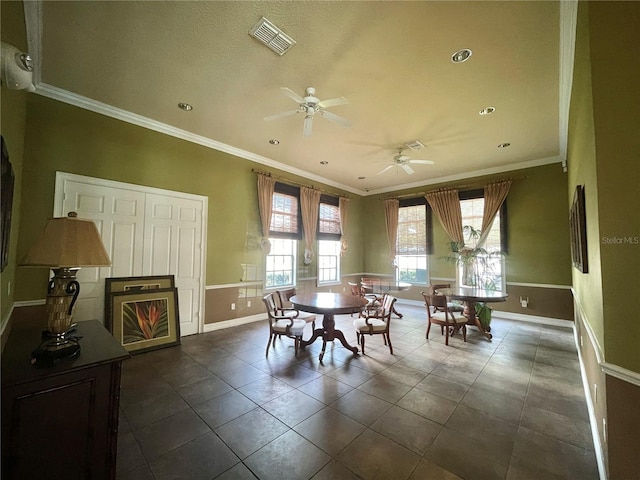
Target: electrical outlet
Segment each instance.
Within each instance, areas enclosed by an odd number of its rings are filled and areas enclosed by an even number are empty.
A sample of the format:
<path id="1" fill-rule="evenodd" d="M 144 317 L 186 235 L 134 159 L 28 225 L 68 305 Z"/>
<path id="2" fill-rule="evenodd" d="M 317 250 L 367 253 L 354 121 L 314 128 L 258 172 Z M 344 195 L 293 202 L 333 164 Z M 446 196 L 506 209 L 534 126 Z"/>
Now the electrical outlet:
<path id="1" fill-rule="evenodd" d="M 236 306 L 235 303 L 231 303 L 231 310 L 235 310 Z"/>
<path id="2" fill-rule="evenodd" d="M 346 292 L 346 287 L 343 287 L 343 293 Z"/>
<path id="3" fill-rule="evenodd" d="M 250 308 L 251 306 L 251 302 L 249 299 L 247 302 L 247 307 Z"/>

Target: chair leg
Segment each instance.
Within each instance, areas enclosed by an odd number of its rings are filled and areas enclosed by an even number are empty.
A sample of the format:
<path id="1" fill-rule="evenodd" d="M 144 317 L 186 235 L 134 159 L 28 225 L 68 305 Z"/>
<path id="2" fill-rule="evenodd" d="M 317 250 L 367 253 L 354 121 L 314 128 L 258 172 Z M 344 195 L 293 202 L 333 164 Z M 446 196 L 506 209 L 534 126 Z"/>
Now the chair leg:
<path id="1" fill-rule="evenodd" d="M 273 339 L 274 339 L 274 335 L 275 334 L 271 333 L 268 341 L 266 349 L 266 354 L 264 355 L 268 356 L 269 348 L 271 344 Z"/>
<path id="2" fill-rule="evenodd" d="M 385 333 L 387 334 L 383 334 L 383 339 L 386 335 L 386 340 L 387 340 L 390 351 L 390 354 L 393 355 L 393 349 L 390 338 L 389 333 Z"/>
<path id="3" fill-rule="evenodd" d="M 294 349 L 295 353 L 294 354 L 296 358 L 297 358 L 300 342 L 300 337 L 296 336 L 294 338 Z"/>
<path id="4" fill-rule="evenodd" d="M 464 323 L 462 327 L 463 337 L 463 341 L 466 342 L 466 326 Z"/>
<path id="5" fill-rule="evenodd" d="M 428 319 L 428 324 L 426 334 L 426 339 L 430 338 L 429 337 L 429 334 L 431 326 L 431 323 Z"/>
<path id="6" fill-rule="evenodd" d="M 445 327 L 445 345 L 448 346 L 449 338 L 449 328 L 447 324 Z"/>
<path id="7" fill-rule="evenodd" d="M 362 354 L 365 355 L 365 334 L 361 335 L 361 346 Z"/>

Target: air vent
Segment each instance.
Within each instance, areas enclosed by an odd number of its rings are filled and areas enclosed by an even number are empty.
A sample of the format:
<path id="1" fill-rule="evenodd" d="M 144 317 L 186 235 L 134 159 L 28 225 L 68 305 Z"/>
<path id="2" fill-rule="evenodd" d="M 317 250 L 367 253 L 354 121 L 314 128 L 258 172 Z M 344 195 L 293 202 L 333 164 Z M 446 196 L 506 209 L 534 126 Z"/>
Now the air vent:
<path id="1" fill-rule="evenodd" d="M 249 33 L 249 34 L 280 55 L 285 53 L 297 43 L 290 37 L 268 20 L 263 17 L 253 26 Z"/>
<path id="2" fill-rule="evenodd" d="M 416 140 L 408 142 L 405 145 L 409 148 L 413 150 L 419 150 L 425 148 L 425 145 L 421 142 L 419 140 Z"/>

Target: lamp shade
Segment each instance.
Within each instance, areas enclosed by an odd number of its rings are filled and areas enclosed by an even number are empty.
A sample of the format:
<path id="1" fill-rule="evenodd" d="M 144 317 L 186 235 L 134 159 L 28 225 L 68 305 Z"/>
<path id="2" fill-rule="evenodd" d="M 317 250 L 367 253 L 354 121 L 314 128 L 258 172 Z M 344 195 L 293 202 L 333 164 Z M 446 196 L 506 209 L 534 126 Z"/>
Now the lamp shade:
<path id="1" fill-rule="evenodd" d="M 110 266 L 111 262 L 103 244 L 95 223 L 91 220 L 76 218 L 76 212 L 70 212 L 68 217 L 52 218 L 48 220 L 43 232 L 22 261 L 21 266 L 64 268 L 64 267 Z"/>

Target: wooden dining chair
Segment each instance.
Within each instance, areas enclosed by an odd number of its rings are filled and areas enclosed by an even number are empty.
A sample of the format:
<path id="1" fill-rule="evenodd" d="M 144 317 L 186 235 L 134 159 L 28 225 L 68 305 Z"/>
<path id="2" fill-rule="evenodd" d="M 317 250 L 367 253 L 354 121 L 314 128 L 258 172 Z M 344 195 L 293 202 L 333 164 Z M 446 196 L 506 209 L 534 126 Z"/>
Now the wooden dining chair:
<path id="1" fill-rule="evenodd" d="M 440 289 L 451 288 L 451 283 L 442 283 L 436 284 L 432 283 L 429 288 L 429 292 L 431 295 L 435 295 L 437 290 Z M 451 312 L 463 312 L 465 306 L 458 302 L 447 301 L 447 305 Z M 439 307 L 433 307 L 437 311 L 444 311 L 439 309 Z"/>
<path id="2" fill-rule="evenodd" d="M 364 311 L 362 317 L 355 320 L 354 323 L 356 330 L 357 341 L 360 346 L 363 356 L 365 353 L 365 335 L 382 335 L 384 344 L 389 346 L 390 352 L 393 356 L 393 349 L 390 337 L 390 328 L 391 314 L 393 310 L 393 306 L 397 299 L 391 295 L 385 295 L 382 303 L 378 308 L 374 308 Z"/>
<path id="3" fill-rule="evenodd" d="M 297 291 L 295 287 L 283 290 L 277 290 L 276 293 L 277 294 L 276 301 L 278 308 L 282 310 L 295 310 L 293 306 L 290 301 L 290 298 L 295 295 L 296 295 Z M 315 325 L 316 315 L 308 312 L 303 312 L 296 310 L 298 313 L 297 319 L 305 321 L 307 323 L 312 323 L 312 329 L 315 330 Z"/>
<path id="4" fill-rule="evenodd" d="M 449 336 L 453 336 L 461 329 L 463 336 L 463 341 L 466 342 L 466 326 L 467 318 L 463 316 L 456 317 L 453 311 L 449 308 L 446 295 L 423 292 L 421 292 L 424 298 L 427 311 L 428 323 L 426 333 L 426 339 L 429 338 L 430 329 L 432 324 L 440 325 L 441 329 L 441 334 L 445 334 L 445 344 L 449 346 Z"/>
<path id="5" fill-rule="evenodd" d="M 364 308 L 365 311 L 373 307 L 378 305 L 378 299 L 376 295 L 365 293 L 365 290 L 358 283 L 354 282 L 347 282 L 350 288 L 351 295 L 361 297 L 367 300 L 367 304 Z M 360 312 L 359 316 L 362 316 L 362 312 Z"/>
<path id="6" fill-rule="evenodd" d="M 294 309 L 290 309 L 280 308 L 277 304 L 275 299 L 276 295 L 273 293 L 269 293 L 262 298 L 267 310 L 270 335 L 266 350 L 267 357 L 270 345 L 275 349 L 275 339 L 284 336 L 294 339 L 295 356 L 297 356 L 304 329 L 306 325 L 305 321 L 297 319 L 298 311 Z"/>

